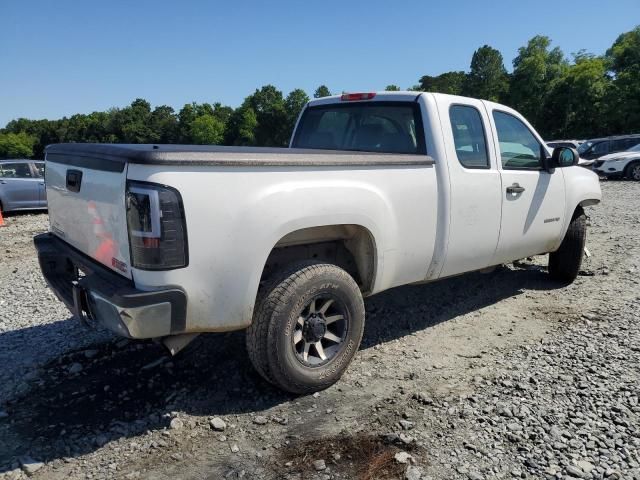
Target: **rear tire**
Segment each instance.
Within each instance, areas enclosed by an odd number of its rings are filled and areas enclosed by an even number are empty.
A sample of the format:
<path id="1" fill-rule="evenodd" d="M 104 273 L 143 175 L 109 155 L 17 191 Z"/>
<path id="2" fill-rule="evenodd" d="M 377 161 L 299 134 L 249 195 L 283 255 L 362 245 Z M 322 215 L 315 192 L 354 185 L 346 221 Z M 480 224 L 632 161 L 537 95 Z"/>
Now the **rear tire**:
<path id="1" fill-rule="evenodd" d="M 256 369 L 265 379 L 286 391 L 297 394 L 305 394 L 324 389 L 337 382 L 347 368 L 360 345 L 364 327 L 364 305 L 360 289 L 354 280 L 347 272 L 332 264 L 306 262 L 294 266 L 275 275 L 259 297 L 252 324 L 247 331 L 247 348 L 250 359 Z"/>
<path id="2" fill-rule="evenodd" d="M 628 179 L 636 181 L 640 181 L 640 162 L 633 162 L 626 167 L 625 171 L 625 175 Z"/>
<path id="3" fill-rule="evenodd" d="M 586 215 L 580 207 L 574 214 L 566 234 L 559 249 L 555 252 L 549 253 L 549 262 L 548 266 L 549 274 L 553 279 L 569 283 L 573 282 L 578 275 L 580 268 L 583 256 L 586 237 Z"/>

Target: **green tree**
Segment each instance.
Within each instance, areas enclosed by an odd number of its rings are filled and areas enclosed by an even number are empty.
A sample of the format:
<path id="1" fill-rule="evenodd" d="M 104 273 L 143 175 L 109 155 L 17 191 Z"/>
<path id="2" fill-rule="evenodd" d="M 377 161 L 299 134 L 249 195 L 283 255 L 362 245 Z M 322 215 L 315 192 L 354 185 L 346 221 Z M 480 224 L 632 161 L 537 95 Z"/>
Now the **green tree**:
<path id="1" fill-rule="evenodd" d="M 556 83 L 562 79 L 567 72 L 569 65 L 562 52 L 558 46 L 550 50 L 551 40 L 546 36 L 537 36 L 528 41 L 527 46 L 519 48 L 519 53 L 513 62 L 514 70 L 511 76 L 509 100 L 512 106 L 521 112 L 536 127 L 543 131 L 548 118 L 545 114 L 545 105 L 549 94 L 554 88 Z"/>
<path id="2" fill-rule="evenodd" d="M 225 131 L 225 144 L 229 145 L 246 146 L 251 146 L 256 144 L 255 131 L 258 125 L 257 117 L 255 112 L 246 102 L 234 111 L 230 118 Z"/>
<path id="3" fill-rule="evenodd" d="M 472 58 L 469 72 L 466 76 L 463 85 L 463 93 L 468 96 L 497 102 L 504 98 L 509 86 L 508 81 L 508 75 L 503 63 L 503 58 L 500 52 L 488 45 L 484 45 L 475 51 Z"/>
<path id="4" fill-rule="evenodd" d="M 152 138 L 150 139 L 152 143 L 159 143 L 168 144 L 177 142 L 179 137 L 179 128 L 178 119 L 172 107 L 164 105 L 155 108 L 150 115 L 150 129 L 152 133 Z"/>
<path id="5" fill-rule="evenodd" d="M 614 79 L 607 97 L 607 106 L 610 129 L 614 133 L 628 133 L 640 131 L 640 25 L 631 31 L 620 35 L 606 54 Z"/>
<path id="6" fill-rule="evenodd" d="M 315 91 L 313 96 L 315 97 L 313 98 L 318 98 L 327 97 L 332 95 L 330 91 L 327 86 L 323 85 L 320 85 Z"/>
<path id="7" fill-rule="evenodd" d="M 24 132 L 14 133 L 8 132 L 10 133 L 0 133 L 0 158 L 29 158 L 33 156 L 33 146 L 36 140 L 34 137 Z"/>
<path id="8" fill-rule="evenodd" d="M 287 119 L 287 131 L 290 137 L 296 124 L 296 122 L 299 115 L 302 110 L 309 101 L 308 95 L 302 89 L 293 89 L 287 96 L 285 100 L 285 107 Z"/>
<path id="9" fill-rule="evenodd" d="M 223 139 L 225 126 L 221 120 L 210 114 L 204 114 L 195 118 L 191 125 L 191 139 L 196 144 L 221 144 Z"/>
<path id="10" fill-rule="evenodd" d="M 390 84 L 385 87 L 385 91 L 400 91 L 400 87 L 394 84 Z"/>
<path id="11" fill-rule="evenodd" d="M 225 106 L 218 102 L 217 102 L 212 105 L 213 109 L 213 115 L 224 124 L 228 122 L 233 112 L 233 108 L 229 107 L 230 106 Z"/>
<path id="12" fill-rule="evenodd" d="M 419 81 L 419 85 L 415 86 L 414 89 L 427 92 L 442 93 L 456 95 L 462 94 L 463 86 L 466 76 L 465 72 L 459 71 L 450 71 L 437 76 L 432 76 L 426 75 L 421 77 Z"/>
<path id="13" fill-rule="evenodd" d="M 289 140 L 289 135 L 285 102 L 281 91 L 277 90 L 273 85 L 266 85 L 261 88 L 256 90 L 253 94 L 246 98 L 243 105 L 252 109 L 255 114 L 257 122 L 254 133 L 254 140 L 257 146 L 285 146 Z"/>
<path id="14" fill-rule="evenodd" d="M 115 112 L 115 133 L 120 141 L 126 143 L 153 143 L 154 139 L 153 132 L 150 127 L 151 123 L 151 110 L 150 103 L 143 99 L 138 98 L 132 102 L 130 106 Z M 85 128 L 82 124 L 78 128 Z M 81 129 L 78 134 L 82 135 Z"/>
<path id="15" fill-rule="evenodd" d="M 566 74 L 557 82 L 547 96 L 545 108 L 547 118 L 543 131 L 551 137 L 587 138 L 591 136 L 602 135 L 608 133 L 605 99 L 611 86 L 611 80 L 607 73 L 607 61 L 603 58 L 581 52 L 575 55 L 574 65 L 569 66 Z"/>

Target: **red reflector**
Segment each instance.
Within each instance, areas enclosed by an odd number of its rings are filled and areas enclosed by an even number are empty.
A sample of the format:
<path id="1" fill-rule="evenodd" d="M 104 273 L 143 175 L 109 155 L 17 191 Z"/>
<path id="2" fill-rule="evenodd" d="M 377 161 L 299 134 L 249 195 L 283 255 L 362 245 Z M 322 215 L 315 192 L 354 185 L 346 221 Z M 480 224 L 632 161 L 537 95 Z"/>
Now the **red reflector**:
<path id="1" fill-rule="evenodd" d="M 142 240 L 143 246 L 147 248 L 159 248 L 160 244 L 159 245 L 160 239 L 158 238 L 143 237 Z"/>
<path id="2" fill-rule="evenodd" d="M 344 101 L 352 101 L 365 100 L 369 100 L 375 97 L 377 93 L 371 92 L 367 93 L 346 93 L 341 96 L 341 100 Z"/>

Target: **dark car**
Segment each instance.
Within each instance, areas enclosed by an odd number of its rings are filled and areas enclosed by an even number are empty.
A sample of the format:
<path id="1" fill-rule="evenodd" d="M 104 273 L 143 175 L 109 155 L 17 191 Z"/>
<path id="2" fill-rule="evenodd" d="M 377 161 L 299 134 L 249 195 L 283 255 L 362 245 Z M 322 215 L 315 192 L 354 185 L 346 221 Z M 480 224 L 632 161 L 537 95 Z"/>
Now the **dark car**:
<path id="1" fill-rule="evenodd" d="M 0 210 L 4 212 L 20 210 L 46 209 L 47 205 L 44 181 L 44 171 L 45 165 L 44 161 L 17 159 L 0 160 Z"/>
<path id="2" fill-rule="evenodd" d="M 620 152 L 624 151 L 640 143 L 640 134 L 633 134 L 635 135 L 613 136 L 614 137 L 599 138 L 588 140 L 581 144 L 578 150 L 580 158 L 588 160 L 596 159 L 608 154 Z"/>
<path id="3" fill-rule="evenodd" d="M 547 146 L 553 149 L 559 147 L 566 147 L 571 148 L 578 149 L 584 141 L 576 140 L 553 140 L 546 142 Z"/>

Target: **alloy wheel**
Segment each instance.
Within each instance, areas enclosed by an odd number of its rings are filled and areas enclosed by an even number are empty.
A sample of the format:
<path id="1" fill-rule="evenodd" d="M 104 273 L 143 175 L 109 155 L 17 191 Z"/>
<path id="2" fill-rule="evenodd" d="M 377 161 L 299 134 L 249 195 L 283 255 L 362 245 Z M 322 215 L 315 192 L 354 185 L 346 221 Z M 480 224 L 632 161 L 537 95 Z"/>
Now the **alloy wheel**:
<path id="1" fill-rule="evenodd" d="M 311 299 L 299 314 L 292 337 L 292 343 L 297 359 L 304 365 L 310 367 L 316 367 L 326 364 L 339 353 L 345 341 L 349 326 L 349 316 L 346 308 L 338 298 L 329 294 L 322 294 Z"/>

